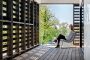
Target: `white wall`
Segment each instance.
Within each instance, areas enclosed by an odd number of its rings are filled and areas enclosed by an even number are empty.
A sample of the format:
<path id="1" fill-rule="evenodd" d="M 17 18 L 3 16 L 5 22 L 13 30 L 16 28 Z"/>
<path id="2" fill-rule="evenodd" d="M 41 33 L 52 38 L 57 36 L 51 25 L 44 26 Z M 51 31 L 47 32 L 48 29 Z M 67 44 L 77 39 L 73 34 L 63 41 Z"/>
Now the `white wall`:
<path id="1" fill-rule="evenodd" d="M 90 60 L 90 0 L 84 0 L 84 56 L 85 60 Z"/>

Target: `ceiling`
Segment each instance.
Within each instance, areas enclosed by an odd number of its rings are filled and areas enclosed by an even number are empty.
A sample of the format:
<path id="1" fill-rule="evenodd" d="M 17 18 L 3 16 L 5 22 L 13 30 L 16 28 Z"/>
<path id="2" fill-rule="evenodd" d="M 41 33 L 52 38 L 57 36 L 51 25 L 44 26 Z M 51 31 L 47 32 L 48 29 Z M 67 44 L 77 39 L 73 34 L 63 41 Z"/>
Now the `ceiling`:
<path id="1" fill-rule="evenodd" d="M 65 4 L 76 3 L 80 3 L 82 1 L 80 0 L 36 0 L 38 3 L 43 4 L 58 4 L 62 3 L 60 4 L 67 3 Z"/>

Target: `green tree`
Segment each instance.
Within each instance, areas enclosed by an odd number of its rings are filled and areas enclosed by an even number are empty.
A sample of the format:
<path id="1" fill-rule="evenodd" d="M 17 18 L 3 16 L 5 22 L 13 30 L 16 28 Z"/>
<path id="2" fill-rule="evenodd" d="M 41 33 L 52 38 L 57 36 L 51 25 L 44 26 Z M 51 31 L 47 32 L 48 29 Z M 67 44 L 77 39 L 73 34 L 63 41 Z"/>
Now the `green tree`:
<path id="1" fill-rule="evenodd" d="M 40 30 L 39 36 L 40 34 L 40 39 L 39 39 L 41 44 L 43 44 L 48 43 L 48 42 L 53 40 L 53 38 L 58 36 L 59 34 L 59 33 L 63 32 L 63 34 L 66 34 L 67 32 L 67 28 L 66 30 L 65 23 L 64 25 L 63 23 L 61 28 L 60 25 L 59 21 L 52 13 L 48 8 L 47 6 L 43 5 L 41 5 L 40 8 L 40 22 L 39 26 L 40 24 L 39 32 Z"/>

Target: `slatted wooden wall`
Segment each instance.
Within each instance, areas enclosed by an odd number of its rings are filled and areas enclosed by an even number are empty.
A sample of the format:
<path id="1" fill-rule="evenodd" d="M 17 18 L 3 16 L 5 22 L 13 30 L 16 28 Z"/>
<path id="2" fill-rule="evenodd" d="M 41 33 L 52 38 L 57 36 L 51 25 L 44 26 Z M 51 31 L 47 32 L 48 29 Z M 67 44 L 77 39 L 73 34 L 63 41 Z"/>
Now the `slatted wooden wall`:
<path id="1" fill-rule="evenodd" d="M 74 30 L 76 33 L 75 40 L 74 38 L 73 44 L 81 47 L 84 43 L 84 31 L 83 26 L 84 28 L 84 21 L 83 23 L 84 19 L 84 13 L 83 15 L 84 11 L 84 7 L 82 5 L 81 8 L 79 4 L 74 4 L 73 7 L 73 20 Z"/>
<path id="2" fill-rule="evenodd" d="M 39 4 L 36 2 L 28 0 L 0 0 L 0 60 L 7 59 L 12 60 L 12 58 L 23 53 L 32 48 L 39 45 Z"/>

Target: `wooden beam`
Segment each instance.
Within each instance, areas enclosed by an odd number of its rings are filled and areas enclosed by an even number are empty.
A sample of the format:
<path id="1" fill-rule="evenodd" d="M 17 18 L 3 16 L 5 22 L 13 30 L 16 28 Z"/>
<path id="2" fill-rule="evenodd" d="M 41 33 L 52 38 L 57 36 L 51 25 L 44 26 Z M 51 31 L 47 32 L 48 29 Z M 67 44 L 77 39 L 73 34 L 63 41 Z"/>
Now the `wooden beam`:
<path id="1" fill-rule="evenodd" d="M 7 3 L 7 18 L 10 22 L 11 20 L 11 23 L 7 23 L 8 25 L 8 55 L 10 60 L 12 60 L 13 56 L 13 1 L 12 0 L 8 0 Z"/>
<path id="2" fill-rule="evenodd" d="M 0 19 L 3 19 L 2 14 L 3 10 L 2 12 L 3 3 L 2 5 L 2 0 L 0 0 Z"/>
<path id="3" fill-rule="evenodd" d="M 3 24 L 4 23 L 0 22 L 0 59 L 2 60 L 3 58 L 2 53 L 3 55 L 2 50 L 3 47 L 2 46 L 3 38 L 2 40 L 3 36 L 2 33 L 3 29 L 3 27 L 2 29 Z"/>

